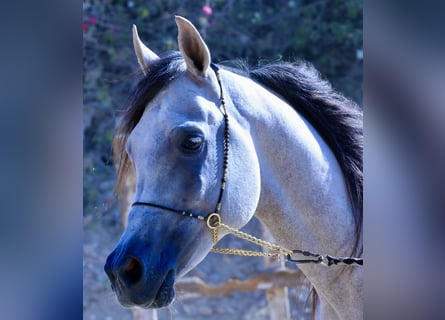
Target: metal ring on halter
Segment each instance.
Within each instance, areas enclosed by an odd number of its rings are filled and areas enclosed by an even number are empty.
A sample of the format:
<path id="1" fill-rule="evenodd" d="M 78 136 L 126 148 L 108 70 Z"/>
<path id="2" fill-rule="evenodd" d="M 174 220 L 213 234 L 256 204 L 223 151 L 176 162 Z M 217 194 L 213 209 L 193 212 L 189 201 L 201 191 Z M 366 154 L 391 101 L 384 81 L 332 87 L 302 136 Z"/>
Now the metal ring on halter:
<path id="1" fill-rule="evenodd" d="M 221 220 L 221 216 L 217 213 L 213 213 L 209 215 L 206 220 L 207 226 L 212 230 L 217 229 L 217 228 L 220 224 Z"/>

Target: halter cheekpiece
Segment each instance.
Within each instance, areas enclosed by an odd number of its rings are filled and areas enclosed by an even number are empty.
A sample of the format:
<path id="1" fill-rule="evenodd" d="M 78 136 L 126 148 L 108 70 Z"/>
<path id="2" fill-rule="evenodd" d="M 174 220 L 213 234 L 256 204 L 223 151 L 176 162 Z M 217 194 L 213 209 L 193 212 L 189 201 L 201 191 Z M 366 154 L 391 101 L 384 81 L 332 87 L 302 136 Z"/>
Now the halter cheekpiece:
<path id="1" fill-rule="evenodd" d="M 226 186 L 228 167 L 230 137 L 229 130 L 229 119 L 225 102 L 222 84 L 218 66 L 212 63 L 210 65 L 216 76 L 220 90 L 220 105 L 224 119 L 223 156 L 223 171 L 217 203 L 214 212 L 209 213 L 205 216 L 191 212 L 184 211 L 161 205 L 155 203 L 138 201 L 133 203 L 132 206 L 145 206 L 152 207 L 178 214 L 182 216 L 194 218 L 206 222 L 207 226 L 213 231 L 213 243 L 215 246 L 218 241 L 218 229 L 222 229 L 240 238 L 256 244 L 262 247 L 268 248 L 271 252 L 263 252 L 239 249 L 221 248 L 213 248 L 212 251 L 225 254 L 249 256 L 264 256 L 276 258 L 286 257 L 284 261 L 298 263 L 319 263 L 328 266 L 336 264 L 345 264 L 349 265 L 354 264 L 359 265 L 363 265 L 363 259 L 351 257 L 335 257 L 325 254 L 320 254 L 298 249 L 290 250 L 252 236 L 222 223 L 220 214 L 224 192 Z M 292 259 L 293 254 L 299 254 L 307 257 L 311 257 L 314 259 Z"/>

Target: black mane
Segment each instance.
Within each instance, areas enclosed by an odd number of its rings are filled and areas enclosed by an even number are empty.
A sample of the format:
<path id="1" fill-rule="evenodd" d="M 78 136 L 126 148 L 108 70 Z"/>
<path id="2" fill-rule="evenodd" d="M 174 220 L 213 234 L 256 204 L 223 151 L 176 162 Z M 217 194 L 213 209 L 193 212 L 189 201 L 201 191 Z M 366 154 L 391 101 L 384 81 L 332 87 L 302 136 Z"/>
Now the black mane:
<path id="1" fill-rule="evenodd" d="M 183 59 L 179 52 L 170 52 L 160 58 L 149 65 L 149 72 L 139 82 L 131 95 L 127 104 L 128 106 L 124 113 L 120 127 L 121 133 L 125 135 L 130 133 L 134 128 L 141 118 L 147 104 L 165 87 L 173 80 L 178 72 L 180 67 L 183 63 Z"/>
<path id="2" fill-rule="evenodd" d="M 277 63 L 264 66 L 247 72 L 248 76 L 256 82 L 278 94 L 309 121 L 333 151 L 339 163 L 344 175 L 354 214 L 357 238 L 356 247 L 361 253 L 362 249 L 357 247 L 361 232 L 363 209 L 363 164 L 362 160 L 363 148 L 363 112 L 353 101 L 349 100 L 334 90 L 328 81 L 321 79 L 320 74 L 312 65 L 302 62 L 296 64 L 284 63 Z"/>

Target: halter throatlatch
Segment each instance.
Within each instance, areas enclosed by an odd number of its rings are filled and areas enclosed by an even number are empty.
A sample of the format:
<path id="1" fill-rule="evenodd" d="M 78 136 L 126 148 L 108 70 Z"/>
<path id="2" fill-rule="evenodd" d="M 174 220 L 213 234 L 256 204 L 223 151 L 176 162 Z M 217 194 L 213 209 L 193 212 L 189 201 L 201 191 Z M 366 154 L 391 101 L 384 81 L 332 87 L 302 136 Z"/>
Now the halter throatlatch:
<path id="1" fill-rule="evenodd" d="M 229 120 L 220 76 L 218 67 L 213 62 L 210 66 L 215 73 L 220 90 L 220 105 L 224 120 L 223 161 L 223 171 L 217 203 L 214 212 L 210 213 L 205 216 L 182 210 L 179 210 L 153 203 L 147 202 L 134 202 L 131 206 L 145 206 L 154 207 L 159 209 L 176 213 L 182 216 L 194 218 L 206 222 L 208 228 L 212 230 L 212 237 L 213 245 L 216 245 L 219 239 L 219 229 L 229 233 L 237 237 L 245 240 L 264 248 L 267 248 L 270 252 L 228 248 L 212 248 L 212 252 L 227 254 L 232 255 L 269 257 L 279 259 L 284 257 L 284 261 L 296 263 L 309 263 L 322 264 L 328 266 L 339 264 L 353 265 L 351 264 L 363 265 L 363 259 L 351 257 L 335 257 L 325 254 L 320 254 L 298 249 L 290 250 L 238 230 L 222 223 L 220 213 L 224 191 L 226 186 L 228 167 L 229 145 L 230 140 L 229 127 Z M 299 254 L 308 257 L 313 259 L 291 259 L 294 254 Z"/>

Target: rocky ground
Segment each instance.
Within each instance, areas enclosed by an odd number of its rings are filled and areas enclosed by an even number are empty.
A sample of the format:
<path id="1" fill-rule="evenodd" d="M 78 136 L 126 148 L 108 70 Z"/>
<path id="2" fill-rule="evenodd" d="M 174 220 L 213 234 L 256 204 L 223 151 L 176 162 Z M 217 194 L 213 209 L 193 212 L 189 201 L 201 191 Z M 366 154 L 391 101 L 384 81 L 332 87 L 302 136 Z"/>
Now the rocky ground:
<path id="1" fill-rule="evenodd" d="M 98 218 L 86 217 L 84 221 L 84 237 L 83 288 L 84 296 L 83 300 L 84 320 L 129 320 L 133 319 L 132 311 L 121 307 L 115 298 L 103 269 L 106 257 L 118 240 L 121 231 L 119 223 L 115 222 L 119 216 L 115 213 L 114 217 L 109 216 Z M 238 293 L 231 295 L 206 298 L 187 298 L 185 293 L 177 292 L 177 298 L 171 306 L 157 311 L 157 319 L 194 320 L 206 320 L 210 318 L 215 320 L 242 319 L 250 319 L 265 320 L 270 319 L 265 291 L 255 291 L 247 293 Z M 246 280 L 265 270 L 264 258 L 253 258 L 226 256 L 210 253 L 208 257 L 195 269 L 187 276 L 196 276 L 202 279 L 209 285 L 219 285 L 230 279 Z M 309 290 L 306 282 L 301 288 L 289 288 L 289 300 L 292 319 L 309 319 L 310 304 L 308 298 Z M 260 228 L 259 222 L 255 220 L 250 223 L 244 230 L 258 234 Z M 240 246 L 237 239 L 227 237 L 222 240 L 222 245 Z"/>

